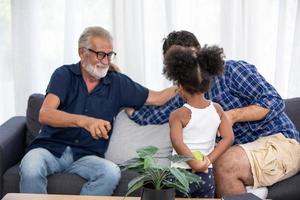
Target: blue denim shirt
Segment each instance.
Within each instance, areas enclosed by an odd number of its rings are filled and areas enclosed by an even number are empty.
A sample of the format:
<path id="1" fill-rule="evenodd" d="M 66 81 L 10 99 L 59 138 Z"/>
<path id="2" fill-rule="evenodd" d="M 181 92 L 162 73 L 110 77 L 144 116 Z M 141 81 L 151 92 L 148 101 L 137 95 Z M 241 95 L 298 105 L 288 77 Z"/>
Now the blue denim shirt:
<path id="1" fill-rule="evenodd" d="M 109 121 L 112 125 L 115 117 L 122 107 L 135 107 L 136 109 L 142 106 L 145 102 L 148 96 L 148 89 L 134 82 L 128 77 L 120 73 L 110 72 L 102 79 L 100 84 L 96 86 L 92 92 L 88 93 L 86 85 L 82 77 L 80 69 L 80 63 L 77 64 L 65 65 L 57 69 L 53 74 L 49 83 L 46 93 L 52 93 L 59 97 L 60 103 L 58 109 L 68 113 L 83 115 L 98 118 Z M 46 125 L 43 126 L 39 135 L 31 144 L 28 149 L 42 147 L 47 149 L 56 156 L 60 157 L 67 145 L 71 147 L 74 155 L 74 159 L 76 160 L 85 155 L 97 155 L 103 157 L 108 145 L 109 140 L 103 139 L 96 140 L 92 138 L 89 132 L 83 128 L 77 128 L 73 127 L 67 128 L 57 128 Z"/>
<path id="2" fill-rule="evenodd" d="M 270 111 L 264 119 L 259 121 L 235 123 L 233 127 L 235 138 L 235 144 L 241 144 L 251 142 L 262 136 L 271 135 L 277 133 L 283 133 L 286 137 L 295 139 L 300 142 L 299 134 L 294 125 L 284 112 L 284 102 L 273 86 L 266 81 L 263 76 L 259 74 L 255 66 L 243 61 L 234 61 L 230 60 L 225 62 L 225 67 L 223 75 L 215 78 L 211 88 L 205 95 L 205 97 L 221 105 L 225 111 L 231 109 L 243 107 L 251 105 L 258 105 L 270 109 Z M 176 96 L 163 106 L 144 106 L 139 110 L 135 111 L 130 118 L 140 125 L 155 124 L 160 124 L 168 122 L 169 115 L 174 110 L 182 106 L 185 102 L 181 97 Z"/>

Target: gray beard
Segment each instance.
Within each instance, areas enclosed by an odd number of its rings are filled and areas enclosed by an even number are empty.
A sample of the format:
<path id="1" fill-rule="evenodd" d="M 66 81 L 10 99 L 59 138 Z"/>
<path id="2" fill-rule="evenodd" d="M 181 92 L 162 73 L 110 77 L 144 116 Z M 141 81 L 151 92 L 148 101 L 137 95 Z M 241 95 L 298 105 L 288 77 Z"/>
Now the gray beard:
<path id="1" fill-rule="evenodd" d="M 86 64 L 85 66 L 84 64 L 84 69 L 94 78 L 97 80 L 99 80 L 104 77 L 106 76 L 108 69 L 108 67 L 104 68 L 106 69 L 101 68 L 97 68 L 97 64 L 96 66 L 94 66 L 90 64 Z"/>

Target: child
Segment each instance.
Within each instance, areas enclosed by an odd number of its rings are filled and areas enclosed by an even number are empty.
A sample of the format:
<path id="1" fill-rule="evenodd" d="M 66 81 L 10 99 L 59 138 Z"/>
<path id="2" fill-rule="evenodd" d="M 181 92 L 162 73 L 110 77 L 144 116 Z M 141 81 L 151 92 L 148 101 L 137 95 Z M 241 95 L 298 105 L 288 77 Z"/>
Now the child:
<path id="1" fill-rule="evenodd" d="M 233 130 L 229 121 L 220 105 L 212 102 L 204 97 L 204 93 L 209 89 L 213 76 L 222 75 L 224 62 L 223 59 L 223 50 L 215 46 L 209 47 L 205 46 L 200 51 L 189 47 L 185 47 L 174 45 L 167 52 L 165 56 L 163 74 L 170 80 L 174 81 L 178 86 L 180 96 L 185 99 L 187 103 L 180 108 L 171 113 L 169 121 L 171 142 L 173 146 L 173 154 L 177 154 L 187 156 L 193 156 L 193 152 L 199 151 L 204 154 L 204 160 L 191 160 L 186 163 L 174 163 L 175 167 L 191 170 L 201 177 L 203 182 L 197 185 L 190 185 L 190 197 L 213 198 L 215 189 L 214 182 L 214 178 L 212 169 L 214 161 L 231 146 L 234 140 Z M 217 132 L 219 132 L 221 139 L 216 146 L 215 142 Z"/>

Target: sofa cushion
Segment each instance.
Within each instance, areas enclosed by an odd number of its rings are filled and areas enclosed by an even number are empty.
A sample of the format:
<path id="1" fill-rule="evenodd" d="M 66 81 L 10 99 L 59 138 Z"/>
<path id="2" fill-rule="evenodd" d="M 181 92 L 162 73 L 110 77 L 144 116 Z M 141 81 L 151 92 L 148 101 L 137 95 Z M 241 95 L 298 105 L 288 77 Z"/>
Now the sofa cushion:
<path id="1" fill-rule="evenodd" d="M 113 196 L 125 196 L 125 195 L 128 191 L 128 183 L 137 176 L 138 176 L 138 173 L 136 172 L 130 171 L 126 170 L 128 171 L 124 171 L 121 173 L 121 177 L 122 177 L 119 183 L 119 184 L 114 192 Z M 140 196 L 141 190 L 139 189 L 128 195 L 131 196 Z"/>
<path id="2" fill-rule="evenodd" d="M 39 116 L 39 111 L 43 102 L 44 98 L 44 95 L 40 94 L 33 94 L 29 96 L 26 114 L 26 123 L 27 127 L 26 138 L 26 145 L 28 146 L 37 135 L 38 134 L 41 127 L 41 125 L 38 120 Z"/>
<path id="3" fill-rule="evenodd" d="M 79 194 L 82 186 L 86 181 L 86 180 L 75 174 L 60 173 L 58 174 L 52 175 L 48 177 L 48 187 L 47 189 L 48 193 L 53 194 Z M 5 172 L 3 176 L 3 194 L 10 193 L 18 193 L 19 191 L 19 176 L 18 172 L 19 168 L 19 164 L 16 164 Z"/>
<path id="4" fill-rule="evenodd" d="M 49 194 L 65 194 L 76 195 L 80 194 L 81 189 L 86 180 L 75 174 L 60 173 L 48 176 L 48 186 L 47 190 Z M 19 193 L 19 176 L 18 172 L 19 168 L 19 164 L 16 164 L 5 172 L 3 176 L 3 195 L 10 193 Z M 127 185 L 132 179 L 138 175 L 137 173 L 129 171 L 124 171 L 121 176 L 122 176 L 118 186 L 115 191 L 113 195 L 118 196 L 123 196 L 127 193 L 128 189 Z M 136 190 L 138 191 L 133 192 L 130 196 L 139 196 L 141 190 Z"/>
<path id="5" fill-rule="evenodd" d="M 300 101 L 300 97 L 296 97 L 298 98 L 294 98 L 286 99 L 285 102 L 285 111 L 286 113 L 295 125 L 298 131 L 300 130 Z"/>
<path id="6" fill-rule="evenodd" d="M 169 127 L 168 123 L 161 125 L 152 125 L 142 126 L 137 124 L 128 118 L 127 114 L 123 111 L 121 111 L 116 118 L 113 131 L 111 136 L 109 145 L 105 157 L 110 160 L 118 164 L 123 162 L 136 156 L 136 150 L 139 148 L 150 145 L 153 145 L 159 148 L 159 150 L 156 155 L 159 163 L 164 165 L 168 165 L 170 163 L 166 157 L 171 154 L 172 149 L 169 134 Z"/>
<path id="7" fill-rule="evenodd" d="M 268 187 L 268 199 L 279 200 L 298 200 L 300 196 L 299 186 L 300 182 L 300 171 L 298 174 L 294 176 L 276 183 L 270 187 Z"/>

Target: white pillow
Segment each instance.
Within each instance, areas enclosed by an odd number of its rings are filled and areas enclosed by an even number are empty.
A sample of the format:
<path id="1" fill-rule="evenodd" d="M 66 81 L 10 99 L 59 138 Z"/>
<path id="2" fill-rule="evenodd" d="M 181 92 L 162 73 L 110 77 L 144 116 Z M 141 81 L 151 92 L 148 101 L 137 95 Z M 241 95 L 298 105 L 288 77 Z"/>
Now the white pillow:
<path id="1" fill-rule="evenodd" d="M 168 165 L 169 163 L 168 159 L 160 157 L 166 157 L 171 154 L 172 150 L 169 134 L 169 124 L 167 123 L 160 125 L 152 125 L 142 126 L 137 124 L 133 121 L 128 118 L 127 114 L 123 111 L 121 111 L 116 118 L 114 124 L 114 128 L 111 136 L 109 145 L 106 153 L 105 154 L 106 159 L 110 160 L 117 164 L 121 163 L 136 156 L 136 150 L 144 146 L 153 145 L 159 148 L 159 150 L 155 156 L 159 157 L 157 158 L 158 162 L 163 165 Z"/>

